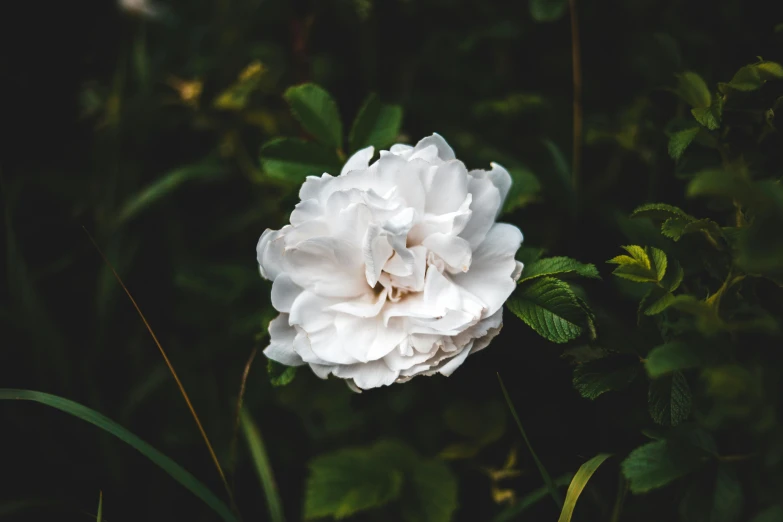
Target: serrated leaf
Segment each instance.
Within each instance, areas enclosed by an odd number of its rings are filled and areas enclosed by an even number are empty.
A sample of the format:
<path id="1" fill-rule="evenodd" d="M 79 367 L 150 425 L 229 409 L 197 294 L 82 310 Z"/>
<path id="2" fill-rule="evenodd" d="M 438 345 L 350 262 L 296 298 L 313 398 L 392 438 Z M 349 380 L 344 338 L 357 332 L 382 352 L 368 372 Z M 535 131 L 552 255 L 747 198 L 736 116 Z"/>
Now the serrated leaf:
<path id="1" fill-rule="evenodd" d="M 339 174 L 341 168 L 339 160 L 334 152 L 315 143 L 292 138 L 279 138 L 266 143 L 261 150 L 261 163 L 266 175 L 296 184 L 302 183 L 306 177 L 311 175 L 319 176 L 326 172 L 334 175 Z"/>
<path id="2" fill-rule="evenodd" d="M 689 386 L 684 376 L 679 371 L 650 382 L 648 397 L 649 412 L 653 420 L 657 423 L 666 426 L 675 426 L 687 419 L 690 414 L 692 398 Z"/>
<path id="3" fill-rule="evenodd" d="M 408 522 L 449 522 L 458 506 L 458 486 L 456 478 L 448 466 L 440 460 L 432 459 L 419 462 L 408 476 L 410 481 L 411 498 L 405 498 L 403 504 L 403 519 Z"/>
<path id="4" fill-rule="evenodd" d="M 629 385 L 638 375 L 641 367 L 637 359 L 632 359 L 622 356 L 611 356 L 581 364 L 574 369 L 573 380 L 573 385 L 582 397 L 593 400 L 605 393 L 611 391 L 618 391 Z"/>
<path id="5" fill-rule="evenodd" d="M 323 144 L 335 150 L 342 148 L 342 123 L 336 103 L 326 90 L 315 84 L 309 83 L 288 88 L 284 94 L 284 97 L 288 103 L 293 114 L 306 130 L 317 140 Z"/>
<path id="6" fill-rule="evenodd" d="M 576 338 L 582 334 L 587 317 L 575 294 L 568 284 L 555 278 L 545 277 L 534 280 L 531 284 L 523 286 L 516 296 L 511 298 L 507 303 L 510 310 L 543 337 L 553 342 L 564 343 Z"/>
<path id="7" fill-rule="evenodd" d="M 670 136 L 668 146 L 668 153 L 671 158 L 676 160 L 680 158 L 699 133 L 699 127 L 694 127 L 692 128 L 685 129 L 674 133 Z"/>
<path id="8" fill-rule="evenodd" d="M 573 259 L 566 257 L 551 257 L 538 260 L 525 266 L 520 278 L 519 283 L 543 276 L 557 276 L 561 277 L 569 275 L 577 275 L 588 278 L 601 279 L 595 265 L 581 263 Z"/>
<path id="9" fill-rule="evenodd" d="M 741 516 L 744 496 L 742 490 L 742 486 L 735 473 L 727 464 L 721 464 L 715 469 L 696 477 L 690 484 L 686 490 L 679 507 L 681 519 L 690 522 L 736 522 Z"/>
<path id="10" fill-rule="evenodd" d="M 679 441 L 665 439 L 647 443 L 633 450 L 621 464 L 622 473 L 629 482 L 630 490 L 634 493 L 641 493 L 659 488 L 689 473 L 700 466 L 705 460 L 703 452 L 694 447 Z"/>
<path id="11" fill-rule="evenodd" d="M 678 82 L 675 92 L 687 103 L 693 108 L 702 108 L 709 107 L 712 101 L 712 96 L 704 80 L 696 73 L 691 71 L 687 71 L 677 76 Z"/>
<path id="12" fill-rule="evenodd" d="M 650 282 L 657 283 L 661 281 L 665 275 L 667 264 L 667 258 L 665 254 L 662 250 L 652 247 L 647 247 L 643 248 L 636 245 L 622 246 L 631 256 L 621 255 L 607 261 L 607 263 L 620 265 L 613 271 L 614 275 L 637 282 Z"/>
<path id="13" fill-rule="evenodd" d="M 645 366 L 647 372 L 650 377 L 655 378 L 671 373 L 683 370 L 702 366 L 713 363 L 719 358 L 720 354 L 714 346 L 709 347 L 698 344 L 688 343 L 680 341 L 674 341 L 653 348 L 646 357 Z"/>
<path id="14" fill-rule="evenodd" d="M 529 5 L 531 17 L 538 22 L 551 22 L 560 19 L 565 13 L 567 5 L 567 0 L 531 0 Z"/>
<path id="15" fill-rule="evenodd" d="M 709 107 L 701 107 L 693 108 L 691 112 L 695 119 L 703 126 L 710 130 L 715 130 L 719 129 L 722 119 L 722 115 L 724 102 L 722 97 L 715 97 Z"/>
<path id="16" fill-rule="evenodd" d="M 533 263 L 539 259 L 544 254 L 544 249 L 535 247 L 522 246 L 517 252 L 516 259 L 522 262 L 526 266 Z"/>
<path id="17" fill-rule="evenodd" d="M 353 123 L 349 137 L 349 145 L 352 152 L 372 145 L 377 149 L 384 148 L 394 143 L 399 134 L 402 122 L 403 112 L 401 106 L 382 104 L 376 94 L 372 93 L 366 98 Z"/>
<path id="18" fill-rule="evenodd" d="M 641 314 L 649 316 L 656 315 L 662 312 L 670 306 L 675 301 L 675 296 L 668 290 L 659 286 L 655 286 L 645 295 L 640 303 L 638 311 Z"/>
<path id="19" fill-rule="evenodd" d="M 377 445 L 366 448 L 352 448 L 339 450 L 313 459 L 310 464 L 310 472 L 306 486 L 304 513 L 304 519 L 308 520 L 328 516 L 340 519 L 365 510 L 380 507 L 399 497 L 403 482 L 403 472 L 389 465 L 386 449 Z"/>
<path id="20" fill-rule="evenodd" d="M 662 203 L 649 203 L 636 208 L 630 215 L 631 218 L 647 218 L 662 221 L 671 218 L 681 218 L 688 221 L 696 220 L 694 218 L 678 207 Z"/>
<path id="21" fill-rule="evenodd" d="M 270 359 L 267 359 L 267 370 L 270 382 L 275 387 L 287 386 L 294 378 L 296 374 L 297 367 L 291 366 L 286 366 Z"/>

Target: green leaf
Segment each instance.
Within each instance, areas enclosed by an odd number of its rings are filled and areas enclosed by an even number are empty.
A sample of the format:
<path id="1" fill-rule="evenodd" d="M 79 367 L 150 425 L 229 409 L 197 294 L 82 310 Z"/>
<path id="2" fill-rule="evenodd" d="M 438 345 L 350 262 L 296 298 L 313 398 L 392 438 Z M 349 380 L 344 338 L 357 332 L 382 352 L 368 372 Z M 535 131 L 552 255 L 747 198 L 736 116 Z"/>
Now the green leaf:
<path id="1" fill-rule="evenodd" d="M 240 74 L 237 81 L 218 95 L 213 102 L 214 107 L 219 109 L 240 111 L 245 108 L 253 92 L 259 88 L 262 79 L 268 71 L 261 62 L 255 61 L 247 66 Z"/>
<path id="2" fill-rule="evenodd" d="M 649 376 L 655 378 L 686 369 L 699 367 L 714 363 L 722 357 L 716 346 L 708 347 L 700 344 L 688 343 L 680 341 L 673 341 L 653 348 L 646 357 L 645 367 Z"/>
<path id="3" fill-rule="evenodd" d="M 681 99 L 694 108 L 705 108 L 710 106 L 712 101 L 712 96 L 704 80 L 696 72 L 687 71 L 677 76 L 678 82 L 675 93 L 679 95 Z"/>
<path id="4" fill-rule="evenodd" d="M 681 130 L 672 134 L 669 139 L 668 148 L 668 153 L 671 158 L 676 160 L 680 158 L 688 147 L 696 137 L 700 130 L 699 127 L 693 127 L 687 129 Z"/>
<path id="5" fill-rule="evenodd" d="M 629 482 L 630 490 L 634 493 L 642 493 L 662 487 L 700 467 L 709 457 L 706 452 L 698 447 L 681 440 L 665 439 L 647 443 L 633 450 L 620 466 L 625 477 Z"/>
<path id="6" fill-rule="evenodd" d="M 648 397 L 649 412 L 653 420 L 657 423 L 666 426 L 675 426 L 686 420 L 690 414 L 692 398 L 689 386 L 684 376 L 678 371 L 650 382 Z"/>
<path id="7" fill-rule="evenodd" d="M 408 522 L 450 522 L 458 506 L 458 484 L 456 478 L 448 466 L 440 460 L 432 459 L 418 462 L 408 476 L 410 481 L 409 489 L 412 493 L 410 498 L 406 497 L 403 501 L 403 519 Z"/>
<path id="8" fill-rule="evenodd" d="M 567 0 L 530 0 L 530 5 L 529 3 L 531 17 L 538 22 L 551 22 L 560 19 L 565 13 L 567 5 Z"/>
<path id="9" fill-rule="evenodd" d="M 691 180 L 686 190 L 687 197 L 701 197 L 705 196 L 720 197 L 729 200 L 737 200 L 741 202 L 747 201 L 754 196 L 752 188 L 748 182 L 740 178 L 731 172 L 724 170 L 707 170 L 697 173 Z"/>
<path id="10" fill-rule="evenodd" d="M 637 282 L 648 282 L 659 283 L 664 277 L 666 272 L 667 262 L 667 258 L 665 254 L 662 250 L 652 247 L 647 247 L 643 248 L 635 245 L 621 247 L 631 255 L 620 255 L 606 262 L 619 265 L 613 272 L 614 275 Z"/>
<path id="11" fill-rule="evenodd" d="M 573 377 L 573 385 L 582 397 L 593 400 L 604 393 L 621 390 L 629 385 L 638 375 L 641 368 L 637 358 L 636 360 L 621 356 L 610 356 L 600 359 L 584 363 L 575 367 Z"/>
<path id="12" fill-rule="evenodd" d="M 538 260 L 525 266 L 521 275 L 519 282 L 520 283 L 544 276 L 557 276 L 561 277 L 571 275 L 576 275 L 589 278 L 600 279 L 598 271 L 594 265 L 581 263 L 573 259 L 566 257 L 551 257 Z"/>
<path id="13" fill-rule="evenodd" d="M 243 408 L 240 412 L 240 421 L 246 441 L 250 450 L 252 461 L 261 483 L 267 503 L 271 522 L 284 522 L 285 520 L 282 504 L 262 437 L 259 430 L 246 410 Z"/>
<path id="14" fill-rule="evenodd" d="M 261 150 L 261 161 L 264 171 L 271 177 L 287 181 L 297 185 L 303 182 L 306 177 L 311 175 L 319 176 L 326 172 L 336 176 L 341 170 L 340 162 L 335 153 L 315 143 L 292 138 L 279 138 L 266 143 Z"/>
<path id="15" fill-rule="evenodd" d="M 720 464 L 715 471 L 709 470 L 707 474 L 692 481 L 686 490 L 679 507 L 681 519 L 690 522 L 736 522 L 740 517 L 742 512 L 743 498 L 742 486 L 735 473 L 727 464 Z"/>
<path id="16" fill-rule="evenodd" d="M 354 152 L 369 146 L 373 146 L 377 149 L 384 148 L 394 143 L 399 134 L 402 122 L 403 112 L 401 107 L 397 105 L 386 105 L 381 103 L 377 95 L 373 93 L 366 98 L 353 123 L 349 138 L 350 151 Z"/>
<path id="17" fill-rule="evenodd" d="M 306 486 L 304 513 L 304 519 L 309 520 L 321 517 L 332 516 L 336 519 L 344 518 L 359 512 L 382 506 L 399 497 L 402 489 L 403 475 L 402 471 L 390 465 L 387 445 L 377 444 L 371 447 L 342 449 L 313 459 L 310 464 L 310 472 Z"/>
<path id="18" fill-rule="evenodd" d="M 543 337 L 555 343 L 565 343 L 580 336 L 583 332 L 585 326 L 589 319 L 573 291 L 567 283 L 551 277 L 544 277 L 535 280 L 530 284 L 524 286 L 506 303 L 510 310 Z"/>
<path id="19" fill-rule="evenodd" d="M 64 398 L 36 391 L 11 389 L 0 389 L 0 400 L 26 400 L 40 403 L 60 410 L 92 424 L 113 435 L 140 452 L 200 499 L 219 515 L 225 522 L 238 522 L 229 508 L 202 483 L 178 464 L 123 427 L 99 413 L 82 405 Z"/>
<path id="20" fill-rule="evenodd" d="M 499 402 L 491 402 L 461 401 L 450 405 L 443 414 L 444 423 L 449 429 L 462 436 L 472 440 L 481 445 L 489 444 L 499 439 L 504 434 L 506 427 L 506 410 L 503 404 Z"/>
<path id="21" fill-rule="evenodd" d="M 519 167 L 511 167 L 507 169 L 512 179 L 512 185 L 504 204 L 503 208 L 503 212 L 510 212 L 518 208 L 522 208 L 531 202 L 536 200 L 541 190 L 541 184 L 536 176 L 527 169 Z"/>
<path id="22" fill-rule="evenodd" d="M 722 97 L 717 96 L 708 107 L 697 107 L 692 109 L 691 112 L 695 119 L 703 126 L 710 130 L 716 130 L 720 127 L 722 116 L 724 102 Z"/>
<path id="23" fill-rule="evenodd" d="M 267 370 L 271 384 L 275 387 L 287 386 L 294 378 L 296 374 L 297 367 L 293 366 L 286 366 L 270 359 L 267 359 Z"/>
<path id="24" fill-rule="evenodd" d="M 604 461 L 609 458 L 612 454 L 599 454 L 581 465 L 570 484 L 566 494 L 566 498 L 558 522 L 570 522 L 578 499 L 591 477 Z"/>
<path id="25" fill-rule="evenodd" d="M 664 221 L 670 218 L 681 218 L 689 221 L 696 220 L 694 218 L 678 207 L 662 203 L 652 203 L 650 204 L 646 204 L 636 208 L 631 214 L 630 218 L 648 218 L 650 219 Z"/>
<path id="26" fill-rule="evenodd" d="M 783 79 L 783 67 L 777 63 L 763 60 L 757 63 L 745 66 L 738 70 L 729 83 L 719 83 L 719 90 L 726 95 L 732 91 L 751 91 L 756 90 L 762 87 L 766 81 L 777 79 Z"/>
<path id="27" fill-rule="evenodd" d="M 103 518 L 103 500 L 102 491 L 100 491 L 99 494 L 99 500 L 97 510 L 96 518 L 96 522 L 102 522 Z"/>
<path id="28" fill-rule="evenodd" d="M 526 266 L 533 263 L 539 259 L 540 259 L 544 252 L 543 248 L 523 246 L 517 251 L 516 259 L 522 262 Z"/>
<path id="29" fill-rule="evenodd" d="M 661 229 L 661 233 L 675 241 L 679 241 L 684 235 L 700 232 L 711 239 L 713 243 L 717 244 L 718 239 L 723 236 L 720 226 L 710 219 L 702 219 L 689 221 L 679 218 L 670 218 L 663 223 Z"/>
<path id="30" fill-rule="evenodd" d="M 302 125 L 316 140 L 329 147 L 336 150 L 341 149 L 342 145 L 342 123 L 337 106 L 327 91 L 315 84 L 309 83 L 288 88 L 283 96 L 289 104 L 292 113 Z"/>

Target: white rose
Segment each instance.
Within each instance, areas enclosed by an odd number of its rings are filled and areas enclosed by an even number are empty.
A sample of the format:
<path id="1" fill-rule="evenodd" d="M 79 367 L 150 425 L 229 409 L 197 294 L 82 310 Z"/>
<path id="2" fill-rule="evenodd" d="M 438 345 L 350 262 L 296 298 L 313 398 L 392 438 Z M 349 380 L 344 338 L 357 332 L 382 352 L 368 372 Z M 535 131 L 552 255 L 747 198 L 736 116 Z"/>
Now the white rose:
<path id="1" fill-rule="evenodd" d="M 257 258 L 262 276 L 273 281 L 271 300 L 280 315 L 269 324 L 270 343 L 264 352 L 267 357 L 285 365 L 309 365 L 317 376 L 325 378 L 330 374 L 347 380 L 352 389 L 367 389 L 409 380 L 416 375 L 451 374 L 469 355 L 486 347 L 502 327 L 502 306 L 513 290 L 523 265 L 514 259 L 523 235 L 516 226 L 495 222 L 512 182 L 508 171 L 493 162 L 491 170 L 468 170 L 441 136 L 434 134 L 413 146 L 398 144 L 380 153 L 380 158 L 371 165 L 373 146 L 359 151 L 349 159 L 338 176 L 309 176 L 300 189 L 300 201 L 291 214 L 290 223 L 279 230 L 265 230 L 257 245 Z"/>

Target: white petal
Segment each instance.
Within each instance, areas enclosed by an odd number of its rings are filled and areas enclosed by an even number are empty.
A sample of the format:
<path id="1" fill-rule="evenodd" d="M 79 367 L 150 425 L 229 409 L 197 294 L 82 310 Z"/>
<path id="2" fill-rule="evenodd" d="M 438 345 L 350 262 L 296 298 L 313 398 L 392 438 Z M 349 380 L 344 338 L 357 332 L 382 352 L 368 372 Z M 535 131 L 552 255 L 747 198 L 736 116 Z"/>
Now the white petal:
<path id="1" fill-rule="evenodd" d="M 289 225 L 286 226 L 279 230 L 266 229 L 261 236 L 257 245 L 257 260 L 262 277 L 273 281 L 283 271 L 282 262 L 282 257 L 285 246 L 284 234 L 293 228 Z"/>
<path id="2" fill-rule="evenodd" d="M 398 376 L 400 372 L 390 370 L 383 361 L 374 361 L 369 363 L 353 365 L 339 366 L 334 370 L 334 374 L 340 378 L 353 379 L 357 387 L 365 390 L 392 384 Z"/>
<path id="3" fill-rule="evenodd" d="M 472 250 L 468 241 L 460 237 L 452 236 L 440 233 L 435 233 L 426 238 L 423 242 L 422 245 L 440 257 L 448 266 L 451 272 L 467 272 L 471 264 L 472 254 Z"/>
<path id="4" fill-rule="evenodd" d="M 516 267 L 514 271 L 511 276 L 514 281 L 518 281 L 524 268 L 524 264 L 520 261 L 516 261 Z"/>
<path id="5" fill-rule="evenodd" d="M 460 160 L 451 160 L 438 167 L 434 172 L 427 189 L 427 199 L 425 207 L 425 212 L 433 214 L 443 214 L 456 211 L 462 204 L 468 195 L 468 171 Z"/>
<path id="6" fill-rule="evenodd" d="M 465 347 L 462 351 L 450 359 L 444 365 L 440 367 L 439 372 L 440 373 L 445 376 L 450 376 L 465 360 L 470 353 L 469 347 Z"/>
<path id="7" fill-rule="evenodd" d="M 488 172 L 488 177 L 499 190 L 501 197 L 501 207 L 510 190 L 512 183 L 512 179 L 508 171 L 499 164 L 492 162 L 491 165 L 492 169 Z"/>
<path id="8" fill-rule="evenodd" d="M 411 154 L 413 150 L 413 146 L 406 144 L 396 144 L 392 145 L 389 151 L 391 153 L 402 156 L 407 158 Z"/>
<path id="9" fill-rule="evenodd" d="M 382 233 L 381 227 L 376 224 L 371 224 L 368 228 L 363 243 L 363 251 L 365 266 L 365 276 L 368 284 L 371 288 L 375 286 L 383 268 L 389 259 L 395 252 L 389 243 L 387 235 Z"/>
<path id="10" fill-rule="evenodd" d="M 330 326 L 333 321 L 333 313 L 328 312 L 329 307 L 340 302 L 340 298 L 328 298 L 320 296 L 308 291 L 303 291 L 293 302 L 289 316 L 289 323 L 300 327 L 307 332 L 314 332 Z"/>
<path id="11" fill-rule="evenodd" d="M 444 161 L 455 159 L 455 155 L 452 148 L 448 144 L 444 138 L 436 133 L 432 133 L 434 134 L 421 140 L 420 140 L 414 148 L 414 151 L 418 151 L 432 145 L 435 145 L 437 149 L 439 158 Z"/>
<path id="12" fill-rule="evenodd" d="M 282 273 L 273 282 L 271 294 L 271 301 L 274 308 L 280 312 L 287 313 L 291 311 L 291 307 L 294 301 L 303 290 L 291 280 L 288 274 Z"/>
<path id="13" fill-rule="evenodd" d="M 300 189 L 299 196 L 302 201 L 310 199 L 318 199 L 320 194 L 323 192 L 325 188 L 333 182 L 335 178 L 329 174 L 325 173 L 320 176 L 307 176 L 305 181 Z"/>
<path id="14" fill-rule="evenodd" d="M 291 214 L 290 221 L 292 225 L 298 225 L 318 218 L 323 215 L 323 209 L 320 203 L 317 199 L 308 199 L 297 204 Z"/>
<path id="15" fill-rule="evenodd" d="M 331 237 L 316 237 L 286 248 L 284 256 L 286 271 L 296 284 L 319 295 L 337 297 L 348 297 L 360 295 L 370 290 L 365 277 L 364 260 L 359 248 L 344 240 Z"/>
<path id="16" fill-rule="evenodd" d="M 453 275 L 454 282 L 475 296 L 483 302 L 486 308 L 486 314 L 490 315 L 496 312 L 503 304 L 516 287 L 516 283 L 512 277 L 517 269 L 517 263 L 514 257 L 522 241 L 522 233 L 514 226 L 502 223 L 498 223 L 491 228 L 485 239 L 473 253 L 473 260 L 469 272 Z"/>
<path id="17" fill-rule="evenodd" d="M 400 321 L 391 321 L 386 325 L 381 317 L 359 318 L 345 314 L 340 314 L 335 317 L 335 329 L 343 344 L 342 349 L 352 357 L 361 362 L 366 362 L 381 359 L 397 347 L 405 338 L 407 334 L 403 328 Z"/>
<path id="18" fill-rule="evenodd" d="M 264 351 L 265 356 L 272 360 L 288 366 L 299 366 L 305 364 L 303 360 L 293 351 L 293 343 L 295 338 L 296 332 L 294 328 L 289 326 L 287 314 L 281 314 L 271 321 L 268 329 L 270 337 L 270 343 Z"/>
<path id="19" fill-rule="evenodd" d="M 377 316 L 380 312 L 387 299 L 388 289 L 385 288 L 376 296 L 368 294 L 361 298 L 339 303 L 329 306 L 328 310 L 363 318 L 368 318 Z"/>
<path id="20" fill-rule="evenodd" d="M 485 177 L 472 177 L 468 183 L 468 190 L 472 196 L 472 201 L 470 206 L 472 213 L 470 219 L 460 234 L 460 236 L 468 240 L 474 250 L 481 243 L 492 226 L 501 207 L 502 200 L 498 188 Z"/>
<path id="21" fill-rule="evenodd" d="M 353 170 L 359 170 L 368 168 L 371 159 L 374 153 L 374 146 L 369 146 L 354 153 L 347 161 L 343 167 L 340 174 L 341 176 Z"/>

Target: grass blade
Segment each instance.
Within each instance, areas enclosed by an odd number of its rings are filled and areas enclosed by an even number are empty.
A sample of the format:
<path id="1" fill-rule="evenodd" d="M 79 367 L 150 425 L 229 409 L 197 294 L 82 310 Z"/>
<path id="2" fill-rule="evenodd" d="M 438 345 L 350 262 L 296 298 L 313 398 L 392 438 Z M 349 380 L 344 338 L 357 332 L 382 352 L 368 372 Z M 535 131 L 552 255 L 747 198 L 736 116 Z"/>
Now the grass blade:
<path id="1" fill-rule="evenodd" d="M 262 485 L 267 501 L 271 522 L 285 522 L 285 519 L 281 501 L 260 432 L 250 416 L 243 408 L 240 414 L 242 428 L 251 453 L 252 459 Z"/>
<path id="2" fill-rule="evenodd" d="M 599 454 L 580 466 L 569 486 L 566 495 L 565 503 L 561 512 L 558 522 L 570 522 L 577 500 L 584 489 L 587 483 L 594 473 L 603 462 L 611 456 L 611 454 Z"/>
<path id="3" fill-rule="evenodd" d="M 551 477 L 545 468 L 532 447 L 511 400 L 501 377 L 498 372 L 497 376 L 505 399 L 513 417 L 540 473 L 550 495 L 560 509 L 563 505 L 563 501 Z"/>
<path id="4" fill-rule="evenodd" d="M 526 494 L 514 504 L 502 512 L 495 518 L 493 522 L 506 522 L 519 519 L 519 515 L 533 506 L 550 493 L 545 485 Z M 573 477 L 573 473 L 567 473 L 553 480 L 557 487 L 564 487 L 570 484 Z"/>
<path id="5" fill-rule="evenodd" d="M 246 385 L 250 369 L 258 351 L 258 347 L 254 347 L 245 365 L 241 379 L 240 386 L 235 411 L 235 419 L 233 432 L 230 445 L 229 456 L 230 454 L 229 468 L 231 476 L 231 481 L 232 489 L 235 489 L 235 477 L 237 457 L 237 443 L 239 434 L 243 401 L 246 390 Z"/>
<path id="6" fill-rule="evenodd" d="M 23 400 L 37 402 L 57 409 L 81 419 L 96 426 L 113 435 L 140 452 L 199 498 L 220 515 L 225 522 L 239 522 L 230 509 L 201 482 L 190 473 L 174 461 L 120 425 L 101 414 L 76 402 L 57 396 L 32 390 L 0 389 L 0 400 Z"/>
<path id="7" fill-rule="evenodd" d="M 102 511 L 102 491 L 100 491 L 99 494 L 99 499 L 96 518 L 96 522 L 102 522 L 103 518 Z"/>
<path id="8" fill-rule="evenodd" d="M 166 353 L 143 313 L 112 264 L 101 250 L 86 228 L 84 229 L 89 238 L 106 264 L 111 270 L 114 276 L 124 291 L 131 302 L 160 352 L 182 395 L 205 443 L 222 481 L 234 511 L 237 511 L 232 491 L 215 452 L 199 418 L 185 389 Z"/>

